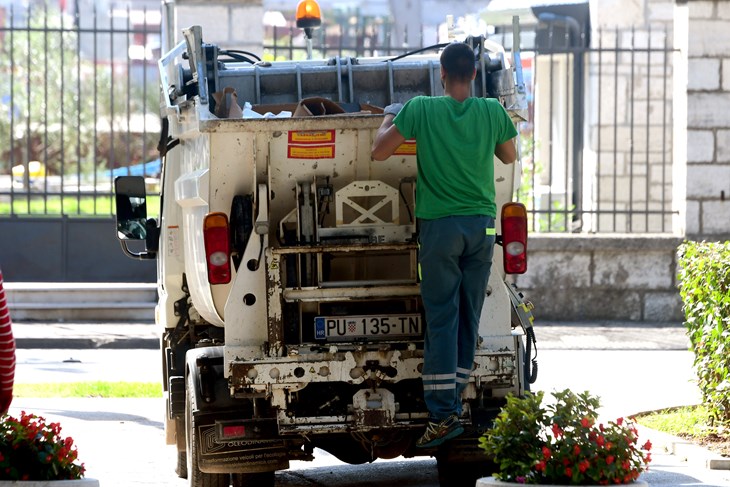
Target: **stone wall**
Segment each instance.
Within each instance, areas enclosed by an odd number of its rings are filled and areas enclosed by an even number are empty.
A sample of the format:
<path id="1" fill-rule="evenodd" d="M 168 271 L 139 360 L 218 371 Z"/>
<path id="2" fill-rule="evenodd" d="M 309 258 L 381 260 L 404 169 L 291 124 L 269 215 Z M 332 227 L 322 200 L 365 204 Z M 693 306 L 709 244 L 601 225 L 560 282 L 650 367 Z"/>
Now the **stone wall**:
<path id="1" fill-rule="evenodd" d="M 558 321 L 613 320 L 640 322 L 679 322 L 683 320 L 682 304 L 678 291 L 676 250 L 682 242 L 682 238 L 665 235 L 622 235 L 598 236 L 581 234 L 563 235 L 530 235 L 528 245 L 528 271 L 523 275 L 513 277 L 515 284 L 535 306 L 534 313 L 536 320 Z"/>
<path id="2" fill-rule="evenodd" d="M 685 53 L 686 69 L 682 74 L 687 91 L 677 98 L 674 103 L 681 103 L 686 116 L 676 131 L 686 133 L 686 143 L 677 148 L 678 155 L 686 163 L 685 174 L 683 190 L 686 194 L 686 204 L 684 216 L 687 237 L 696 240 L 725 240 L 730 238 L 730 47 L 730 1 L 701 1 L 677 2 L 675 20 L 677 34 L 675 44 Z"/>

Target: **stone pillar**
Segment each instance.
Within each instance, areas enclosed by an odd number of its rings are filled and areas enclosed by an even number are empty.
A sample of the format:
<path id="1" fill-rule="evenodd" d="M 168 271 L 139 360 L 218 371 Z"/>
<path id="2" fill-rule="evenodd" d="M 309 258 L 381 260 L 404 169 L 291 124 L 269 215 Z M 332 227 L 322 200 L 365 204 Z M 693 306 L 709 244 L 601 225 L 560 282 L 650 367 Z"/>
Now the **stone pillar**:
<path id="1" fill-rule="evenodd" d="M 686 111 L 686 143 L 684 155 L 686 162 L 686 236 L 694 240 L 724 240 L 730 238 L 730 52 L 727 48 L 730 43 L 730 3 L 718 0 L 701 1 L 678 1 L 676 7 L 675 25 L 687 24 L 681 48 L 686 52 L 687 68 L 685 81 L 686 95 L 682 102 Z"/>

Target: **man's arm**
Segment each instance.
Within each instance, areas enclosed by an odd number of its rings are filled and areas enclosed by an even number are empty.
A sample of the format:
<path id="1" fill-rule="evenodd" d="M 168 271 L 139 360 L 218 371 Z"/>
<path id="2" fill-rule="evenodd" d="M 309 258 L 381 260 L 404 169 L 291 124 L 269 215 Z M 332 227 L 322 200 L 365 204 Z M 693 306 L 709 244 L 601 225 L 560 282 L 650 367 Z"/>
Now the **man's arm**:
<path id="1" fill-rule="evenodd" d="M 384 111 L 385 115 L 382 123 L 377 133 L 371 149 L 371 156 L 374 160 L 383 161 L 392 155 L 395 151 L 406 139 L 402 135 L 398 129 L 393 123 L 394 119 L 404 105 L 397 103 L 386 107 Z"/>
<path id="2" fill-rule="evenodd" d="M 397 127 L 393 123 L 394 115 L 386 115 L 377 133 L 371 149 L 371 157 L 377 161 L 383 161 L 392 155 L 395 151 L 406 139 L 401 134 Z"/>
<path id="3" fill-rule="evenodd" d="M 515 137 L 507 141 L 497 145 L 495 149 L 495 154 L 502 162 L 506 164 L 510 164 L 515 162 L 517 158 L 517 154 L 515 142 Z"/>

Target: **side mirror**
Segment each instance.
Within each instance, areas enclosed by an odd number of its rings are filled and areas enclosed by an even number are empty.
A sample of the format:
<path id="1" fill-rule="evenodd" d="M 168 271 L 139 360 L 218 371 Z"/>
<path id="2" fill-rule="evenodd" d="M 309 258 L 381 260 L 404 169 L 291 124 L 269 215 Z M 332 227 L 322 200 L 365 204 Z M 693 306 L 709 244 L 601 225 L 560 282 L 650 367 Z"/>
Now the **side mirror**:
<path id="1" fill-rule="evenodd" d="M 121 240 L 145 240 L 147 235 L 146 226 L 147 219 L 146 204 L 146 195 L 144 178 L 140 176 L 120 176 L 115 179 L 115 194 L 117 233 L 117 237 Z"/>

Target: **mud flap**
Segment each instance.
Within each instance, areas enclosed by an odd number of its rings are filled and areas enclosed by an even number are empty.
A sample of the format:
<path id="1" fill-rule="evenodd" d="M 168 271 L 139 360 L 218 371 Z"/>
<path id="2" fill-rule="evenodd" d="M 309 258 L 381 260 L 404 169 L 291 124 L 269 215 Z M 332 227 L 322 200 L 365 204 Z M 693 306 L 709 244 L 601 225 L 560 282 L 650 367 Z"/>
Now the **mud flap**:
<path id="1" fill-rule="evenodd" d="M 217 439 L 216 424 L 197 425 L 200 440 L 199 444 L 198 465 L 200 471 L 208 473 L 255 473 L 289 469 L 289 464 L 286 446 L 283 440 L 275 439 L 237 439 L 229 441 L 221 441 Z"/>

